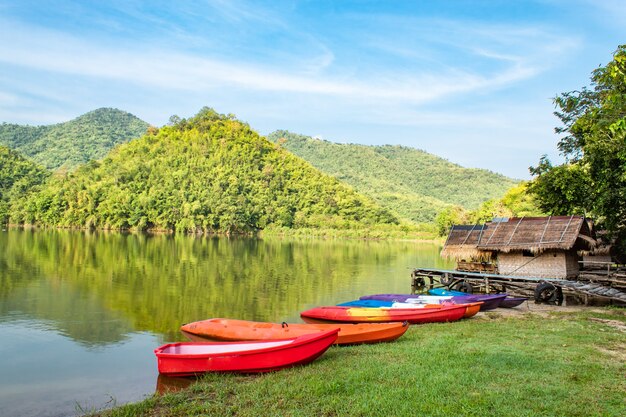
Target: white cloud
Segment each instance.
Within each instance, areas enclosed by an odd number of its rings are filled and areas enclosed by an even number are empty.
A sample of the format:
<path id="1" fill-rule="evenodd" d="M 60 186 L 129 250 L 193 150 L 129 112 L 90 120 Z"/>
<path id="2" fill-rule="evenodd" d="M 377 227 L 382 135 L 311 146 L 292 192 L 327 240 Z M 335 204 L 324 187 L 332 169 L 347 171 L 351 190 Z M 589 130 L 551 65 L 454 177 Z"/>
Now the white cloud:
<path id="1" fill-rule="evenodd" d="M 356 79 L 343 74 L 340 68 L 333 76 L 325 75 L 323 70 L 333 64 L 334 56 L 331 50 L 324 47 L 322 54 L 311 58 L 309 64 L 303 68 L 277 68 L 252 62 L 226 60 L 174 51 L 163 51 L 141 45 L 116 45 L 112 47 L 101 43 L 84 41 L 76 37 L 49 30 L 17 25 L 4 21 L 0 33 L 0 62 L 45 71 L 82 76 L 119 80 L 130 83 L 173 90 L 210 92 L 226 85 L 236 88 L 287 93 L 322 95 L 357 100 L 377 100 L 421 104 L 449 95 L 505 86 L 534 76 L 539 72 L 538 68 L 520 58 L 510 57 L 503 60 L 513 62 L 505 68 L 482 72 L 453 68 L 437 73 L 423 69 L 419 73 L 398 74 L 389 69 L 383 73 L 363 75 Z M 480 50 L 481 54 L 504 59 L 500 55 Z"/>
<path id="2" fill-rule="evenodd" d="M 0 106 L 15 106 L 20 102 L 20 98 L 17 95 L 0 91 Z"/>
<path id="3" fill-rule="evenodd" d="M 330 32 L 316 33 L 314 24 L 304 27 L 281 16 L 248 8 L 246 4 L 211 2 L 196 11 L 196 4 L 176 7 L 177 18 L 159 23 L 164 14 L 146 15 L 132 3 L 119 2 L 119 13 L 137 20 L 145 18 L 159 29 L 155 32 L 118 32 L 116 17 L 88 33 L 71 33 L 0 19 L 0 120 L 48 122 L 67 120 L 85 111 L 106 105 L 126 109 L 156 124 L 164 123 L 170 114 L 189 115 L 205 104 L 225 113 L 233 112 L 264 132 L 286 128 L 305 134 L 314 132 L 330 140 L 347 140 L 362 143 L 403 143 L 439 153 L 454 160 L 454 154 L 484 156 L 485 152 L 515 153 L 501 170 L 523 170 L 530 164 L 520 159 L 525 152 L 533 162 L 552 145 L 545 143 L 555 123 L 540 114 L 551 115 L 551 109 L 537 95 L 539 75 L 558 66 L 563 57 L 579 47 L 579 39 L 558 33 L 559 29 L 461 21 L 369 16 L 356 16 L 362 25 L 344 20 Z M 215 31 L 215 36 L 192 28 L 211 19 L 224 22 L 233 32 Z M 526 87 L 535 88 L 532 103 L 526 102 L 532 94 L 524 95 Z M 266 34 L 266 24 L 279 29 Z M 260 44 L 247 44 L 259 35 Z M 277 35 L 278 44 L 266 43 Z M 207 8 L 215 12 L 204 18 Z M 240 37 L 236 27 L 247 32 Z"/>

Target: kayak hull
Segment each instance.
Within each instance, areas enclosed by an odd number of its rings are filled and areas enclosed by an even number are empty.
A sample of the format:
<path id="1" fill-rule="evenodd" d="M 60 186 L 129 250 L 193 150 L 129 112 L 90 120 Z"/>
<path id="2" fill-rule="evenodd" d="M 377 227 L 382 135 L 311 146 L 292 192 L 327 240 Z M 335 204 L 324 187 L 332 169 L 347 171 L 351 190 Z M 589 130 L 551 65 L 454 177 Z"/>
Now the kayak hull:
<path id="1" fill-rule="evenodd" d="M 468 303 L 483 302 L 480 308 L 480 311 L 486 311 L 494 309 L 500 306 L 501 302 L 507 297 L 507 294 L 468 294 L 461 296 L 445 294 L 435 294 L 421 298 L 422 296 L 414 294 L 375 294 L 360 297 L 361 300 L 373 300 L 386 301 L 405 302 L 420 303 L 422 299 L 427 302 L 435 302 L 434 296 L 438 296 L 442 297 L 439 303 L 449 303 L 451 302 L 457 304 Z"/>
<path id="2" fill-rule="evenodd" d="M 442 301 L 440 304 L 425 304 L 418 301 L 410 301 L 415 299 L 409 299 L 405 302 L 398 302 L 379 300 L 372 300 L 368 299 L 364 300 L 358 299 L 360 300 L 355 300 L 338 304 L 338 306 L 374 308 L 435 308 L 441 305 L 465 305 L 466 307 L 464 318 L 468 318 L 477 314 L 480 310 L 483 304 L 483 301 L 468 303 L 455 303 L 449 300 Z"/>
<path id="3" fill-rule="evenodd" d="M 401 323 L 373 323 L 351 324 L 312 324 L 282 323 L 282 324 L 229 319 L 217 318 L 190 323 L 182 326 L 180 331 L 207 339 L 227 341 L 274 340 L 294 337 L 327 331 L 332 329 L 339 328 L 339 332 L 335 344 L 342 345 L 387 342 L 395 340 L 402 336 L 408 329 L 408 325 Z"/>
<path id="4" fill-rule="evenodd" d="M 209 372 L 223 372 L 256 373 L 273 371 L 297 365 L 309 363 L 321 355 L 335 342 L 339 329 L 335 329 L 325 332 L 306 335 L 295 338 L 278 340 L 246 342 L 217 342 L 205 343 L 183 342 L 164 345 L 154 350 L 157 359 L 159 373 L 169 376 L 187 376 Z"/>
<path id="5" fill-rule="evenodd" d="M 505 308 L 513 308 L 518 306 L 528 300 L 528 298 L 526 297 L 508 297 L 501 301 L 499 308 L 500 307 Z"/>
<path id="6" fill-rule="evenodd" d="M 455 321 L 461 319 L 465 314 L 467 309 L 465 305 L 457 305 L 445 306 L 441 305 L 436 307 L 424 308 L 379 308 L 332 306 L 318 307 L 302 312 L 301 316 L 303 320 L 310 323 L 329 322 L 357 323 L 396 322 L 401 322 L 406 321 L 412 324 Z"/>

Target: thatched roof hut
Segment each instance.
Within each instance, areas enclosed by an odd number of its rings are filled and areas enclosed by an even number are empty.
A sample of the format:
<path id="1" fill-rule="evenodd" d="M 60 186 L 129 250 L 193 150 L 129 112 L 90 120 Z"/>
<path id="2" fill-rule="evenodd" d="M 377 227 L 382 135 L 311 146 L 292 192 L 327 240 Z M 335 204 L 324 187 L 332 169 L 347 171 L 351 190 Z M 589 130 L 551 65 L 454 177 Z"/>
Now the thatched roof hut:
<path id="1" fill-rule="evenodd" d="M 455 225 L 451 227 L 448 237 L 441 252 L 441 256 L 447 258 L 452 258 L 458 260 L 464 259 L 485 260 L 489 260 L 492 252 L 479 250 L 477 247 L 482 238 L 484 232 L 488 227 L 487 223 L 482 225 Z"/>
<path id="2" fill-rule="evenodd" d="M 547 250 L 590 250 L 595 247 L 596 241 L 592 223 L 582 216 L 552 216 L 548 217 L 535 217 L 507 218 L 495 219 L 483 225 L 453 226 L 441 254 L 442 256 L 458 259 L 470 259 L 483 260 L 490 259 L 494 252 L 528 251 L 537 254 Z"/>

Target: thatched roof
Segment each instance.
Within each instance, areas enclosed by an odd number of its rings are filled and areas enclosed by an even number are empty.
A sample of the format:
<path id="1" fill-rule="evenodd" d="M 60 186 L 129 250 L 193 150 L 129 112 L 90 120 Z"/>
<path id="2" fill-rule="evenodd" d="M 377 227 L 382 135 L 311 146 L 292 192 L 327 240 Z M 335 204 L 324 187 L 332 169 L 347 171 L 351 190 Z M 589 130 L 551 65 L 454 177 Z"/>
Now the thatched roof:
<path id="1" fill-rule="evenodd" d="M 489 258 L 492 252 L 508 252 L 518 250 L 529 250 L 535 253 L 539 253 L 549 249 L 576 250 L 589 250 L 595 247 L 596 242 L 591 223 L 582 216 L 553 216 L 549 217 L 531 217 L 495 219 L 483 225 L 465 226 L 453 226 L 442 251 L 442 256 L 464 259 Z"/>
<path id="2" fill-rule="evenodd" d="M 478 250 L 477 246 L 481 239 L 482 235 L 487 227 L 486 223 L 485 225 L 456 225 L 452 226 L 445 244 L 441 252 L 442 257 L 458 259 L 476 259 L 489 260 L 491 253 L 489 252 Z"/>

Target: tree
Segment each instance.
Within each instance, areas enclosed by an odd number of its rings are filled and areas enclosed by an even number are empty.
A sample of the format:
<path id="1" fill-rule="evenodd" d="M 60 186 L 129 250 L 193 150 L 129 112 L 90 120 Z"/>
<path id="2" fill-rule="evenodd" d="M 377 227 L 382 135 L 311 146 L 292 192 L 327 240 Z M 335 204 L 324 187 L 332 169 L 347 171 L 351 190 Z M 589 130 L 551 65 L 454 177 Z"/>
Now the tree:
<path id="1" fill-rule="evenodd" d="M 443 236 L 447 235 L 450 229 L 453 225 L 464 224 L 467 220 L 467 212 L 460 206 L 448 206 L 443 210 L 438 213 L 435 219 L 435 223 L 439 236 Z"/>
<path id="2" fill-rule="evenodd" d="M 595 218 L 597 225 L 606 230 L 623 251 L 626 246 L 626 45 L 620 45 L 613 56 L 613 60 L 603 67 L 598 68 L 592 72 L 590 88 L 564 93 L 553 99 L 557 110 L 555 114 L 564 124 L 554 130 L 563 135 L 558 144 L 558 149 L 567 161 L 554 167 L 544 155 L 537 166 L 530 168 L 531 173 L 536 176 L 529 187 L 530 191 L 535 194 L 542 209 L 551 215 L 582 214 Z"/>
<path id="3" fill-rule="evenodd" d="M 484 223 L 490 221 L 496 217 L 523 217 L 542 216 L 544 214 L 537 205 L 534 196 L 528 192 L 528 182 L 521 182 L 521 183 L 509 189 L 505 195 L 500 199 L 492 199 L 485 202 L 477 209 L 470 212 L 468 217 L 470 222 L 476 224 Z"/>

